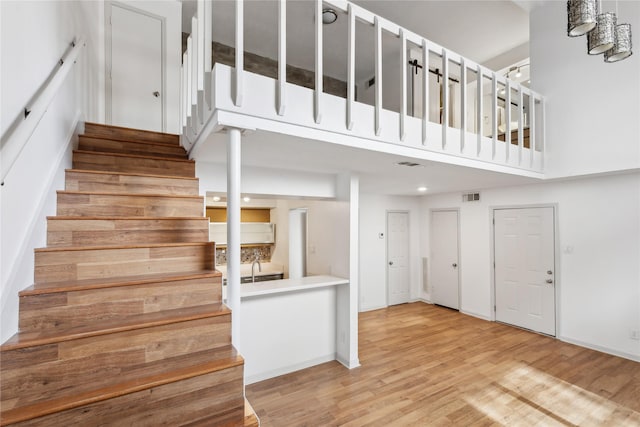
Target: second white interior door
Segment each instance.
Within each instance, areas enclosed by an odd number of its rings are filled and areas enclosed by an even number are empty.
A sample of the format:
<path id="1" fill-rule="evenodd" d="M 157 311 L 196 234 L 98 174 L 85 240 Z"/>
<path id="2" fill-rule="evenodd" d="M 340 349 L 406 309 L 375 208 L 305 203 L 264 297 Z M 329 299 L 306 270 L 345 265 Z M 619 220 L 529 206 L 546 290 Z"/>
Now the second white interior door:
<path id="1" fill-rule="evenodd" d="M 410 296 L 409 279 L 409 216 L 408 212 L 387 212 L 387 273 L 388 305 L 402 304 L 408 302 Z"/>
<path id="2" fill-rule="evenodd" d="M 446 211 L 433 211 L 431 215 L 431 273 L 430 277 L 431 289 L 431 298 L 433 303 L 455 309 L 459 309 L 459 283 L 458 236 L 458 213 L 455 209 Z"/>

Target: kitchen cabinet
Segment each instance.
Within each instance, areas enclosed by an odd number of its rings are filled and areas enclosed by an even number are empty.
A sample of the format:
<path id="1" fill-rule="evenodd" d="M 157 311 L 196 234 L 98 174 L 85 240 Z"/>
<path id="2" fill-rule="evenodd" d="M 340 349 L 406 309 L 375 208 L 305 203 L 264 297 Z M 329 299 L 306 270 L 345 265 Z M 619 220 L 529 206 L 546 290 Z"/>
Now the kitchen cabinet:
<path id="1" fill-rule="evenodd" d="M 241 245 L 260 244 L 271 244 L 275 243 L 275 223 L 269 223 L 247 222 L 247 223 L 240 223 Z M 209 230 L 209 240 L 215 242 L 217 246 L 226 246 L 227 242 L 227 222 L 211 222 Z"/>

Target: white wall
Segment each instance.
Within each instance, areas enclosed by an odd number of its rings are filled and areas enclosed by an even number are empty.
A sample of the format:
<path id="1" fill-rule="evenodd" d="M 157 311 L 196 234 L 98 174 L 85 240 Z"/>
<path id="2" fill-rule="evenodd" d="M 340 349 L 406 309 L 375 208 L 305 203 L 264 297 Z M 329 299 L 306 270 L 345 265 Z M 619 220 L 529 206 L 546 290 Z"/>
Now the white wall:
<path id="1" fill-rule="evenodd" d="M 0 6 L 1 24 L 0 49 L 1 67 L 0 78 L 1 104 L 0 127 L 3 134 L 22 113 L 25 106 L 46 80 L 74 38 L 85 36 L 87 44 L 20 157 L 6 178 L 5 184 L 1 189 L 1 216 L 0 221 L 1 249 L 0 296 L 2 315 L 1 342 L 17 331 L 18 292 L 33 283 L 33 248 L 45 245 L 46 215 L 55 215 L 55 189 L 63 189 L 64 169 L 71 166 L 71 149 L 75 142 L 75 137 L 84 120 L 104 121 L 104 22 L 102 4 L 97 2 L 61 1 L 26 2 L 22 1 L 1 1 Z"/>
<path id="2" fill-rule="evenodd" d="M 422 216 L 423 253 L 428 253 L 429 230 L 428 225 L 429 209 L 455 207 L 460 207 L 461 243 L 461 311 L 485 318 L 492 318 L 491 296 L 493 287 L 490 264 L 492 248 L 491 243 L 491 208 L 510 205 L 557 204 L 557 224 L 560 253 L 556 254 L 556 285 L 559 289 L 559 338 L 640 361 L 640 342 L 630 338 L 631 331 L 640 329 L 640 173 L 598 177 L 482 191 L 480 202 L 462 203 L 460 192 L 423 197 Z"/>
<path id="3" fill-rule="evenodd" d="M 340 201 L 293 200 L 278 199 L 276 208 L 271 210 L 271 219 L 276 225 L 276 241 L 272 255 L 271 263 L 284 265 L 285 278 L 288 278 L 289 249 L 289 209 L 304 208 L 308 209 L 307 216 L 307 275 L 340 275 L 348 278 L 348 269 L 346 276 L 338 273 L 344 270 L 342 266 L 344 258 L 349 256 L 347 239 L 348 235 L 342 232 L 338 224 L 348 224 L 348 204 Z"/>
<path id="4" fill-rule="evenodd" d="M 603 55 L 589 56 L 586 51 L 587 42 L 585 37 L 570 38 L 566 34 L 566 2 L 552 1 L 542 3 L 531 12 L 530 19 L 531 88 L 546 97 L 546 134 L 547 138 L 545 168 L 548 176 L 569 176 L 599 172 L 640 168 L 640 78 L 640 56 L 637 52 L 621 62 L 610 64 L 604 63 Z M 630 23 L 634 32 L 634 48 L 638 50 L 637 34 L 640 27 L 640 1 L 620 1 L 619 5 L 618 22 Z M 616 4 L 612 1 L 603 1 L 603 10 L 614 10 Z"/>
<path id="5" fill-rule="evenodd" d="M 241 177 L 241 191 L 246 194 L 297 197 L 336 198 L 336 177 L 332 174 L 328 174 L 294 171 L 286 171 L 270 168 L 242 166 Z M 226 192 L 226 164 L 205 162 L 196 159 L 196 175 L 199 179 L 200 185 L 200 194 L 204 195 L 206 191 L 217 192 Z"/>
<path id="6" fill-rule="evenodd" d="M 421 289 L 421 274 L 420 231 L 421 227 L 420 220 L 420 198 L 414 197 L 361 194 L 359 211 L 360 251 L 359 265 L 360 277 L 359 310 L 364 311 L 387 307 L 386 270 L 386 217 L 387 211 L 397 210 L 409 212 L 410 222 L 409 226 L 410 234 L 410 295 L 412 300 L 424 298 Z M 379 239 L 379 233 L 384 233 L 384 239 Z"/>

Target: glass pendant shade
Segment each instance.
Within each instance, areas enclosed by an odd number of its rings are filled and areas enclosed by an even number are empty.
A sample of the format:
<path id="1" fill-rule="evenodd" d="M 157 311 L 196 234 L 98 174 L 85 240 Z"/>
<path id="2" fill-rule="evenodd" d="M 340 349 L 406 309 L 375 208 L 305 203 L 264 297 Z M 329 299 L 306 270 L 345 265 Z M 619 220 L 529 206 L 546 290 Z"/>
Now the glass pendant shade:
<path id="1" fill-rule="evenodd" d="M 615 27 L 615 43 L 613 47 L 605 52 L 604 58 L 605 62 L 616 62 L 631 56 L 632 52 L 632 47 L 631 24 L 620 24 Z"/>
<path id="2" fill-rule="evenodd" d="M 569 36 L 574 37 L 583 35 L 592 30 L 596 27 L 598 11 L 597 2 L 596 0 L 568 0 L 567 4 L 568 22 L 568 27 L 567 31 Z"/>
<path id="3" fill-rule="evenodd" d="M 588 33 L 588 53 L 593 55 L 602 53 L 614 47 L 615 39 L 616 15 L 610 12 L 597 15 L 597 25 L 592 31 Z"/>

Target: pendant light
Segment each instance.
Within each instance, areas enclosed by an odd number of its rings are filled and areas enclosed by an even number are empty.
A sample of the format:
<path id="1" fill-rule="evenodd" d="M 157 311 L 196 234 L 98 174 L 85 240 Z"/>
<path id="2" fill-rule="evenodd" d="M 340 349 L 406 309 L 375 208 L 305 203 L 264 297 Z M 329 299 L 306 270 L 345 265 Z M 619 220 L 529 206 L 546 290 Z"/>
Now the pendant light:
<path id="1" fill-rule="evenodd" d="M 592 31 L 588 33 L 588 53 L 592 55 L 600 54 L 614 47 L 615 41 L 615 28 L 617 19 L 615 13 L 609 12 L 602 13 L 597 16 L 597 25 Z"/>
<path id="2" fill-rule="evenodd" d="M 605 62 L 610 63 L 620 61 L 632 55 L 632 45 L 631 24 L 616 24 L 614 35 L 615 37 L 615 43 L 613 47 L 605 52 L 604 57 Z M 616 15 L 618 11 L 618 1 L 616 0 Z"/>
<path id="3" fill-rule="evenodd" d="M 597 0 L 569 0 L 567 3 L 568 23 L 568 27 L 567 31 L 569 36 L 574 37 L 583 35 L 592 30 L 596 27 L 596 20 L 598 13 Z"/>

